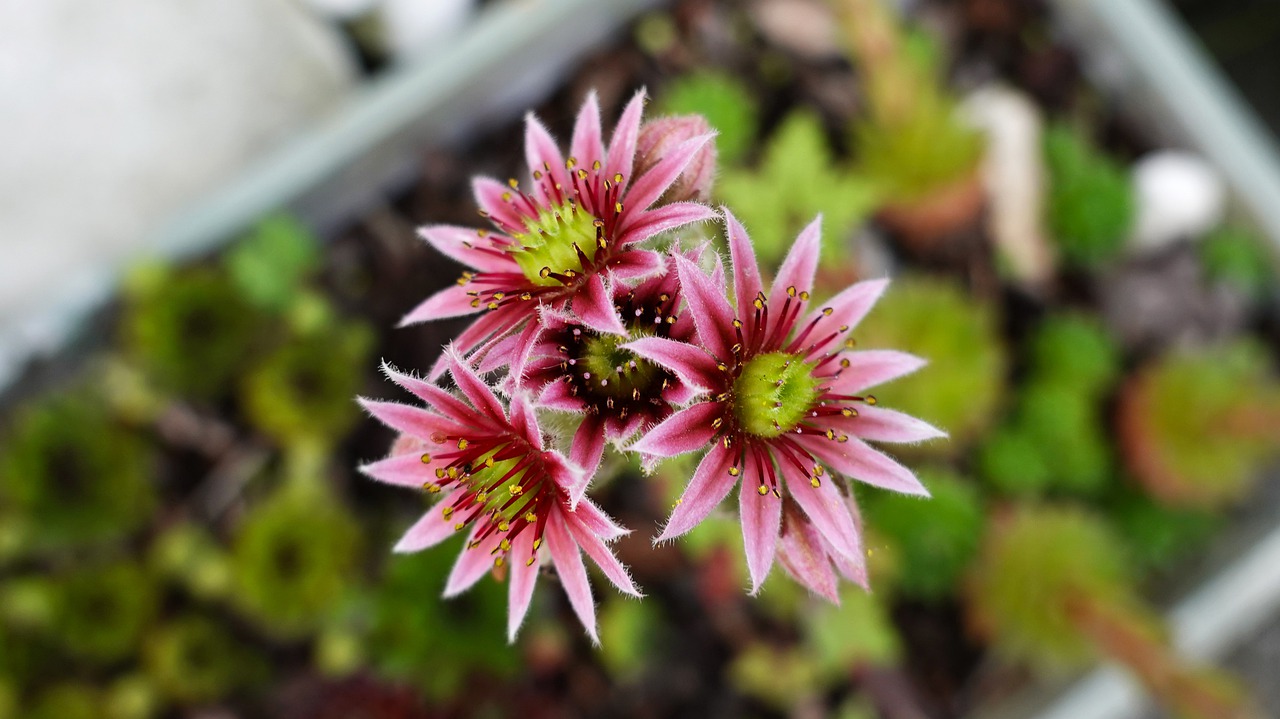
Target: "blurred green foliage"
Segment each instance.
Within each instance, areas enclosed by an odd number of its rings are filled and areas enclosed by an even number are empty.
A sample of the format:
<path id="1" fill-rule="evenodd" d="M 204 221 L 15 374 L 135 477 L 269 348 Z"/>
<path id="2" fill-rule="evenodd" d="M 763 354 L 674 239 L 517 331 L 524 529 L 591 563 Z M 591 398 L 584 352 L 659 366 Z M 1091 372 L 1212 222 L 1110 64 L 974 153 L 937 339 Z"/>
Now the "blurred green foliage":
<path id="1" fill-rule="evenodd" d="M 1124 167 L 1100 152 L 1074 127 L 1059 124 L 1047 128 L 1044 138 L 1045 158 L 1049 176 L 1049 190 L 1046 222 L 1064 260 L 1071 265 L 1093 267 L 1115 258 L 1122 248 L 1135 214 L 1135 198 L 1129 177 Z"/>
<path id="2" fill-rule="evenodd" d="M 900 571 L 895 587 L 903 596 L 928 600 L 940 599 L 953 591 L 959 578 L 976 554 L 986 522 L 985 509 L 977 489 L 949 469 L 938 467 L 920 468 L 916 473 L 932 495 L 926 499 L 871 489 L 858 492 L 865 522 L 894 544 Z"/>
<path id="3" fill-rule="evenodd" d="M 993 421 L 1004 391 L 1006 364 L 1005 350 L 994 307 L 972 299 L 953 282 L 926 276 L 908 276 L 895 281 L 877 305 L 852 334 L 858 349 L 895 349 L 926 358 L 930 364 L 915 373 L 874 390 L 880 404 L 926 420 L 950 434 L 950 440 L 894 449 L 913 456 L 954 456 L 983 434 Z"/>
<path id="4" fill-rule="evenodd" d="M 984 633 L 993 639 L 997 649 L 1015 658 L 1031 661 L 1050 669 L 1076 666 L 1095 655 L 1089 639 L 1079 631 L 1070 614 L 1069 605 L 1076 597 L 1106 603 L 1127 602 L 1130 589 L 1130 571 L 1116 539 L 1102 522 L 1079 508 L 1025 505 L 998 521 L 988 534 L 968 585 L 971 606 Z"/>
<path id="5" fill-rule="evenodd" d="M 53 611 L 54 619 L 51 627 L 63 649 L 69 654 L 99 663 L 108 663 L 129 657 L 138 645 L 139 640 L 158 614 L 159 598 L 157 588 L 148 573 L 139 565 L 124 560 L 79 570 L 59 580 Z"/>
<path id="6" fill-rule="evenodd" d="M 251 233 L 228 252 L 225 260 L 228 271 L 240 294 L 258 308 L 279 312 L 287 309 L 298 293 L 307 277 L 318 269 L 320 260 L 316 239 L 298 220 L 288 215 L 275 215 L 262 220 Z"/>
<path id="7" fill-rule="evenodd" d="M 1265 239 L 1253 230 L 1239 226 L 1224 226 L 1212 232 L 1197 245 L 1201 261 L 1210 280 L 1227 284 L 1237 289 L 1253 300 L 1261 300 L 1274 290 L 1276 282 L 1276 260 Z"/>
<path id="8" fill-rule="evenodd" d="M 31 403 L 15 412 L 0 447 L 0 522 L 25 528 L 23 543 L 28 551 L 110 542 L 135 531 L 148 521 L 157 503 L 151 480 L 152 456 L 144 439 L 114 419 L 90 386 L 81 385 Z"/>
<path id="9" fill-rule="evenodd" d="M 1175 352 L 1140 370 L 1130 381 L 1122 396 L 1119 419 L 1121 444 L 1129 469 L 1152 495 L 1170 507 L 1221 507 L 1241 498 L 1252 485 L 1262 464 L 1280 451 L 1280 389 L 1268 350 L 1255 342 L 1242 340 L 1199 351 Z"/>
<path id="10" fill-rule="evenodd" d="M 922 86 L 910 112 L 892 121 L 868 117 L 853 124 L 852 136 L 857 155 L 857 167 L 886 202 L 910 204 L 955 183 L 965 181 L 976 173 L 985 145 L 982 134 L 961 120 L 955 101 L 941 93 Z"/>
<path id="11" fill-rule="evenodd" d="M 269 669 L 262 655 L 236 637 L 224 624 L 206 616 L 188 614 L 161 627 L 148 638 L 144 648 L 144 661 L 148 672 L 164 695 L 181 704 L 196 704 L 205 703 L 261 682 Z"/>
<path id="12" fill-rule="evenodd" d="M 844 257 L 849 253 L 841 250 L 846 235 L 870 213 L 876 201 L 875 194 L 865 180 L 841 168 L 834 157 L 821 121 L 816 115 L 806 111 L 795 111 L 786 118 L 769 139 L 757 168 L 725 167 L 715 187 L 715 193 L 735 214 L 750 234 L 757 254 L 766 266 L 778 266 L 799 232 L 819 214 L 823 215 L 824 256 L 829 259 Z"/>
<path id="13" fill-rule="evenodd" d="M 719 162 L 732 166 L 743 160 L 750 151 L 758 133 L 759 113 L 749 88 L 733 76 L 715 70 L 705 70 L 680 76 L 667 85 L 660 97 L 658 114 L 669 115 L 701 114 L 716 131 L 716 148 Z"/>

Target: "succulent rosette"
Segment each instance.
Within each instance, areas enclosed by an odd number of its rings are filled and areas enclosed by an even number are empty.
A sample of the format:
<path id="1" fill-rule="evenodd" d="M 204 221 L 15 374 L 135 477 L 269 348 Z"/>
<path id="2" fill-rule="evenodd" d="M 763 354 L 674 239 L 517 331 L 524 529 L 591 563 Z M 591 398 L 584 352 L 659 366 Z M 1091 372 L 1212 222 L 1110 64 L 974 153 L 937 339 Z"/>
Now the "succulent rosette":
<path id="1" fill-rule="evenodd" d="M 618 284 L 613 291 L 613 307 L 625 332 L 601 332 L 586 325 L 567 313 L 550 310 L 543 311 L 542 330 L 532 350 L 522 383 L 537 393 L 539 406 L 583 415 L 582 420 L 572 439 L 570 458 L 590 475 L 597 469 L 607 442 L 621 443 L 669 416 L 674 408 L 689 401 L 695 392 L 672 372 L 621 347 L 632 338 L 659 337 L 685 342 L 694 341 L 694 321 L 686 314 L 677 314 L 682 299 L 673 257 L 668 258 L 663 273 L 648 279 L 633 288 Z"/>
<path id="2" fill-rule="evenodd" d="M 867 389 L 918 369 L 924 360 L 892 350 L 853 351 L 849 334 L 887 287 L 887 280 L 859 281 L 824 303 L 814 305 L 811 295 L 819 255 L 820 219 L 800 233 L 766 294 L 748 234 L 735 218 L 725 210 L 733 280 L 732 304 L 716 271 L 709 275 L 685 257 L 675 258 L 680 285 L 696 328 L 697 345 L 660 337 L 643 337 L 622 346 L 706 392 L 700 399 L 658 424 L 628 448 L 646 455 L 668 457 L 708 448 L 658 540 L 670 540 L 688 531 L 708 515 L 737 484 L 746 555 L 754 594 L 773 564 L 783 526 L 784 503 L 800 509 L 787 515 L 785 550 L 794 573 L 802 554 L 813 557 L 812 566 L 843 566 L 842 574 L 857 581 L 866 575 L 859 534 L 846 494 L 832 473 L 901 493 L 927 495 L 927 491 L 910 470 L 865 442 L 918 442 L 944 435 L 939 429 L 904 414 L 877 406 Z M 822 585 L 816 574 L 800 568 L 809 586 Z"/>
<path id="3" fill-rule="evenodd" d="M 710 133 L 663 144 L 660 159 L 647 158 L 645 172 L 637 177 L 637 147 L 645 98 L 642 90 L 626 106 L 606 148 L 603 138 L 598 100 L 591 94 L 578 114 L 567 159 L 536 116 L 527 115 L 525 149 L 530 181 L 523 185 L 514 178 L 505 183 L 479 176 L 472 187 L 482 216 L 492 224 L 492 230 L 436 225 L 423 228 L 420 234 L 439 251 L 470 268 L 452 285 L 421 303 L 402 320 L 403 324 L 482 313 L 454 342 L 456 349 L 466 355 L 484 355 L 506 339 L 503 356 L 517 365 L 536 334 L 540 306 L 571 310 L 585 325 L 606 333 L 622 331 L 605 280 L 633 281 L 661 270 L 662 260 L 659 254 L 636 246 L 654 235 L 715 216 L 711 209 L 695 202 L 661 202 L 661 198 L 695 159 L 704 158 Z M 432 373 L 433 378 L 444 372 L 442 363 Z"/>
<path id="4" fill-rule="evenodd" d="M 439 495 L 441 499 L 397 542 L 396 552 L 415 552 L 437 545 L 454 534 L 467 531 L 467 542 L 446 583 L 445 597 L 465 592 L 490 571 L 509 576 L 509 638 L 513 641 L 528 609 L 543 556 L 554 565 L 574 611 L 593 640 L 598 642 L 594 605 L 581 552 L 585 552 L 620 590 L 639 597 L 639 592 L 606 543 L 627 533 L 582 495 L 586 479 L 584 472 L 558 452 L 546 449 L 533 407 L 522 393 L 513 393 L 507 410 L 493 390 L 451 347 L 443 357 L 461 398 L 434 385 L 386 367 L 387 377 L 425 403 L 426 408 L 394 402 L 361 400 L 370 414 L 401 434 L 389 457 L 361 468 L 374 479 Z"/>

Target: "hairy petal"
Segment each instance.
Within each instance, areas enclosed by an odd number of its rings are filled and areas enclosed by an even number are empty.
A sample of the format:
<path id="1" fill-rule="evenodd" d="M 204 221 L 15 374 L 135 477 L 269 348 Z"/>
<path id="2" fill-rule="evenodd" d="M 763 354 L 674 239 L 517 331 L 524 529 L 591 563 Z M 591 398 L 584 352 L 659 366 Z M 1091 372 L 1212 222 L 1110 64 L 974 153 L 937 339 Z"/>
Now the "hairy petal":
<path id="1" fill-rule="evenodd" d="M 678 411 L 651 429 L 628 449 L 642 454 L 663 457 L 669 457 L 705 448 L 717 431 L 712 425 L 713 420 L 721 416 L 723 410 L 717 402 L 701 402 L 689 407 Z"/>
<path id="2" fill-rule="evenodd" d="M 731 357 L 730 347 L 736 342 L 732 324 L 734 317 L 733 311 L 720 288 L 713 279 L 704 274 L 701 269 L 685 258 L 677 256 L 676 261 L 681 290 L 687 303 L 686 312 L 692 313 L 699 337 L 711 355 L 721 358 Z"/>
<path id="3" fill-rule="evenodd" d="M 358 401 L 364 409 L 385 425 L 400 432 L 425 440 L 430 440 L 433 434 L 455 428 L 456 424 L 445 418 L 418 407 L 401 403 L 380 401 L 359 398 Z"/>
<path id="4" fill-rule="evenodd" d="M 749 237 L 745 229 L 728 208 L 721 208 L 724 214 L 734 281 L 734 289 L 738 313 L 742 313 L 762 291 L 762 283 L 757 260 Z"/>
<path id="5" fill-rule="evenodd" d="M 583 551 L 595 562 L 605 576 L 621 591 L 636 597 L 644 596 L 635 585 L 627 570 L 617 559 L 601 538 L 593 533 L 572 514 L 564 517 L 564 524 Z"/>
<path id="6" fill-rule="evenodd" d="M 832 383 L 832 387 L 837 393 L 855 395 L 867 389 L 912 373 L 924 366 L 926 361 L 913 355 L 893 350 L 864 350 L 844 354 L 851 362 Z"/>
<path id="7" fill-rule="evenodd" d="M 858 550 L 859 544 L 856 528 L 850 513 L 832 478 L 824 476 L 817 487 L 813 487 L 811 477 L 794 472 L 786 478 L 788 491 L 820 534 L 826 539 L 837 553 L 852 558 Z"/>
<path id="8" fill-rule="evenodd" d="M 644 337 L 620 346 L 671 371 L 684 383 L 703 389 L 710 389 L 722 383 L 721 374 L 716 365 L 716 360 L 699 347 L 688 343 L 660 337 Z"/>
<path id="9" fill-rule="evenodd" d="M 476 243 L 493 242 L 492 236 L 483 240 L 476 229 L 445 225 L 430 225 L 418 229 L 418 234 L 439 252 L 461 264 L 474 268 L 483 272 L 503 272 L 518 271 L 518 266 L 507 257 L 478 249 Z"/>
<path id="10" fill-rule="evenodd" d="M 571 146 L 571 156 L 577 160 L 579 166 L 590 167 L 597 161 L 604 161 L 604 151 L 600 108 L 596 92 L 592 90 L 588 94 L 577 116 Z"/>
<path id="11" fill-rule="evenodd" d="M 899 463 L 855 438 L 851 437 L 845 442 L 834 442 L 823 437 L 806 436 L 799 439 L 802 446 L 836 472 L 874 486 L 910 495 L 929 496 L 928 492 L 911 471 Z"/>
<path id="12" fill-rule="evenodd" d="M 564 519 L 556 513 L 551 515 L 546 525 L 546 537 L 548 548 L 571 606 L 594 644 L 598 645 L 599 641 L 596 625 L 595 608 L 586 572 L 578 546 L 564 526 Z"/>
<path id="13" fill-rule="evenodd" d="M 732 460 L 732 452 L 716 444 L 706 454 L 700 462 L 656 542 L 671 540 L 689 531 L 714 510 L 727 495 L 737 481 L 728 471 Z"/>
<path id="14" fill-rule="evenodd" d="M 944 432 L 924 421 L 894 410 L 873 406 L 858 407 L 858 415 L 853 417 L 833 416 L 830 421 L 831 426 L 846 433 L 867 440 L 897 443 L 912 443 L 948 436 Z"/>
<path id="15" fill-rule="evenodd" d="M 781 539 L 780 559 L 783 566 L 794 579 L 815 593 L 838 605 L 837 579 L 833 571 L 822 539 L 808 521 L 800 520 L 789 522 L 786 530 Z"/>
<path id="16" fill-rule="evenodd" d="M 642 90 L 636 93 L 625 108 L 612 135 L 605 165 L 606 175 L 623 174 L 622 188 L 624 192 L 631 179 L 646 93 Z"/>
<path id="17" fill-rule="evenodd" d="M 605 427 L 598 415 L 590 414 L 585 416 L 576 431 L 571 444 L 570 455 L 570 461 L 580 466 L 588 476 L 593 475 L 598 467 L 604 451 L 605 443 Z"/>
<path id="18" fill-rule="evenodd" d="M 888 279 L 879 279 L 855 283 L 824 304 L 815 308 L 800 326 L 808 326 L 810 322 L 814 323 L 814 328 L 810 334 L 811 341 L 816 340 L 813 352 L 818 355 L 836 348 L 841 345 L 847 335 L 865 316 L 883 293 L 888 284 Z M 826 308 L 833 310 L 829 316 L 823 312 Z"/>
<path id="19" fill-rule="evenodd" d="M 512 542 L 512 547 L 508 556 L 509 573 L 508 642 L 514 643 L 516 636 L 526 614 L 531 601 L 539 570 L 533 543 L 533 533 L 529 531 L 520 533 Z"/>
<path id="20" fill-rule="evenodd" d="M 773 283 L 769 297 L 769 304 L 780 309 L 787 298 L 787 288 L 794 286 L 797 291 L 811 291 L 820 253 L 821 216 L 817 216 L 798 236 L 783 262 Z"/>
<path id="21" fill-rule="evenodd" d="M 702 148 L 713 138 L 715 134 L 706 134 L 685 140 L 673 148 L 651 169 L 635 181 L 627 195 L 626 201 L 637 209 L 647 208 L 656 201 L 679 176 Z"/>
<path id="22" fill-rule="evenodd" d="M 451 285 L 433 295 L 418 305 L 401 319 L 398 326 L 403 327 L 429 321 L 469 315 L 480 312 L 484 307 L 473 305 L 474 298 L 468 295 L 465 286 Z"/>
<path id="23" fill-rule="evenodd" d="M 506 414 L 500 402 L 490 387 L 476 374 L 474 369 L 451 347 L 447 347 L 444 352 L 450 373 L 459 389 L 477 410 L 498 422 L 505 420 Z"/>
<path id="24" fill-rule="evenodd" d="M 500 542 L 501 534 L 494 532 L 475 547 L 470 547 L 470 542 L 475 540 L 475 536 L 479 530 L 479 524 L 472 531 L 447 580 L 443 596 L 449 598 L 456 596 L 469 589 L 493 567 L 494 550 Z"/>
<path id="25" fill-rule="evenodd" d="M 393 548 L 394 553 L 408 553 L 420 551 L 434 546 L 447 539 L 455 533 L 453 523 L 443 517 L 442 508 L 453 501 L 457 491 L 445 495 L 443 499 L 424 514 L 415 524 L 410 527 Z"/>
<path id="26" fill-rule="evenodd" d="M 739 493 L 740 514 L 747 564 L 752 584 L 751 595 L 757 594 L 772 567 L 778 540 L 781 518 L 782 500 L 771 493 L 761 496 L 756 489 L 762 483 L 754 463 L 747 462 Z"/>
<path id="27" fill-rule="evenodd" d="M 676 202 L 658 207 L 637 215 L 619 236 L 619 243 L 625 245 L 643 241 L 663 232 L 694 223 L 706 221 L 715 217 L 714 211 L 704 205 L 691 202 Z"/>
<path id="28" fill-rule="evenodd" d="M 626 336 L 626 330 L 621 321 L 614 306 L 611 294 L 605 286 L 602 278 L 598 273 L 590 277 L 575 296 L 572 302 L 572 310 L 585 325 L 600 333 Z"/>

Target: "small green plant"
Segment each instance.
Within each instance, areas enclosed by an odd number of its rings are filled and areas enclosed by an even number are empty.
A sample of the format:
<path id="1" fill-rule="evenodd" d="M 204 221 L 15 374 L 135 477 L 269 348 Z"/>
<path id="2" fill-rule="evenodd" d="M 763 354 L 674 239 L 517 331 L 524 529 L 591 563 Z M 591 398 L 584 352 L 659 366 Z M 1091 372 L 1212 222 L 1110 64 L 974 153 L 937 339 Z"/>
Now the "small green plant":
<path id="1" fill-rule="evenodd" d="M 1170 568 L 1204 545 L 1224 523 L 1223 517 L 1210 511 L 1198 508 L 1172 508 L 1163 506 L 1134 489 L 1126 489 L 1109 500 L 1106 507 L 1108 516 L 1117 533 L 1125 542 L 1135 565 L 1143 569 L 1161 570 Z"/>
<path id="2" fill-rule="evenodd" d="M 40 692 L 23 715 L 29 719 L 102 719 L 101 705 L 102 701 L 102 692 L 91 685 L 67 681 L 47 687 Z"/>
<path id="3" fill-rule="evenodd" d="M 5 523 L 27 526 L 26 546 L 31 549 L 46 549 L 114 541 L 136 530 L 148 521 L 156 500 L 150 474 L 152 462 L 149 446 L 136 433 L 116 422 L 89 387 L 79 387 L 41 399 L 17 411 L 0 451 L 0 515 Z"/>
<path id="4" fill-rule="evenodd" d="M 898 348 L 930 360 L 930 365 L 877 391 L 879 402 L 925 420 L 951 434 L 948 442 L 931 442 L 897 450 L 902 453 L 937 456 L 958 454 L 991 426 L 1004 391 L 1006 364 L 1005 352 L 993 307 L 969 298 L 964 291 L 951 282 L 924 276 L 910 276 L 897 280 L 872 313 L 852 332 L 859 349 Z"/>
<path id="5" fill-rule="evenodd" d="M 372 331 L 363 323 L 331 323 L 286 343 L 264 357 L 243 376 L 241 387 L 241 400 L 250 422 L 282 445 L 305 441 L 331 441 L 346 431 L 359 416 L 358 406 L 350 399 L 358 393 L 364 378 L 362 373 L 356 369 L 364 366 L 373 341 Z"/>
<path id="6" fill-rule="evenodd" d="M 1123 167 L 1097 150 L 1074 128 L 1064 125 L 1049 127 L 1044 136 L 1045 157 L 1049 176 L 1049 194 L 1047 204 L 1047 224 L 1064 260 L 1071 265 L 1093 267 L 1115 258 L 1121 250 L 1135 213 L 1135 199 L 1130 179 Z"/>
<path id="7" fill-rule="evenodd" d="M 1252 230 L 1239 226 L 1224 226 L 1210 233 L 1198 246 L 1200 257 L 1207 276 L 1211 281 L 1224 283 L 1238 289 L 1251 299 L 1260 300 L 1275 286 L 1276 280 L 1275 260 L 1264 239 Z"/>
<path id="8" fill-rule="evenodd" d="M 797 233 L 818 213 L 822 213 L 824 235 L 830 238 L 822 247 L 827 260 L 844 256 L 840 249 L 845 235 L 869 214 L 875 203 L 875 194 L 865 181 L 841 168 L 834 158 L 820 119 L 810 112 L 796 111 L 786 118 L 769 140 L 757 170 L 734 168 L 725 170 L 716 190 L 719 197 L 732 208 L 755 242 L 755 251 L 765 264 L 775 266 L 779 264 Z"/>
<path id="9" fill-rule="evenodd" d="M 324 487 L 284 486 L 254 507 L 246 517 L 235 540 L 232 561 L 235 604 L 266 631 L 284 638 L 297 638 L 307 634 L 333 615 L 338 602 L 351 582 L 359 554 L 359 527 L 344 505 L 331 496 Z"/>
<path id="10" fill-rule="evenodd" d="M 1036 378 L 1056 384 L 1075 387 L 1079 391 L 1094 397 L 1109 390 L 1121 371 L 1121 350 L 1097 318 L 1082 314 L 1070 312 L 1051 316 L 1040 325 L 1030 340 L 1029 359 L 1031 372 Z"/>
<path id="11" fill-rule="evenodd" d="M 184 704 L 206 703 L 257 683 L 267 674 L 268 668 L 258 653 L 237 639 L 228 628 L 205 616 L 191 615 L 178 618 L 159 628 L 147 639 L 143 652 L 147 672 L 161 693 L 172 700 Z"/>
<path id="12" fill-rule="evenodd" d="M 379 674 L 391 680 L 409 681 L 433 697 L 448 697 L 472 675 L 510 676 L 520 668 L 519 656 L 493 628 L 502 624 L 506 615 L 506 592 L 504 586 L 493 582 L 483 582 L 463 596 L 449 600 L 442 599 L 441 594 L 453 553 L 445 551 L 392 558 L 386 565 L 385 574 L 368 603 L 370 655 Z"/>
<path id="13" fill-rule="evenodd" d="M 758 111 L 750 90 L 733 76 L 718 71 L 704 70 L 679 77 L 668 85 L 660 97 L 660 114 L 675 115 L 701 115 L 717 131 L 716 148 L 720 159 L 727 164 L 733 164 L 742 160 L 753 145 L 758 131 Z"/>
<path id="14" fill-rule="evenodd" d="M 318 268 L 320 260 L 317 240 L 297 219 L 287 215 L 275 215 L 262 220 L 251 233 L 230 250 L 225 261 L 228 273 L 241 294 L 257 307 L 270 311 L 281 312 L 287 309 L 298 293 L 307 277 Z"/>
<path id="15" fill-rule="evenodd" d="M 976 554 L 986 520 L 980 496 L 974 487 L 949 470 L 938 468 L 920 469 L 919 476 L 932 495 L 927 501 L 905 495 L 871 490 L 859 494 L 866 523 L 894 544 L 900 563 L 896 589 L 906 597 L 933 600 L 946 596 Z"/>
<path id="16" fill-rule="evenodd" d="M 1196 352 L 1181 352 L 1164 357 L 1132 377 L 1122 393 L 1117 417 L 1123 455 L 1132 474 L 1152 496 L 1168 506 L 1218 508 L 1242 498 L 1252 485 L 1262 464 L 1276 455 L 1280 442 L 1280 385 L 1274 377 L 1266 349 L 1248 340 Z"/>
<path id="17" fill-rule="evenodd" d="M 1127 665 L 1155 696 L 1182 715 L 1202 718 L 1251 716 L 1242 691 L 1220 673 L 1188 666 L 1173 653 L 1153 612 L 1135 598 L 1119 541 L 1095 518 L 1078 509 L 1026 505 L 1008 512 L 989 533 L 967 589 L 974 625 L 994 642 L 996 649 L 1013 658 L 1031 661 L 1041 668 L 1056 670 L 1078 666 L 1100 653 Z"/>
<path id="18" fill-rule="evenodd" d="M 52 628 L 64 650 L 73 655 L 101 663 L 108 663 L 129 657 L 156 616 L 159 608 L 159 597 L 153 582 L 144 569 L 134 563 L 118 561 L 110 564 L 78 570 L 58 581 Z"/>
<path id="19" fill-rule="evenodd" d="M 130 357 L 159 389 L 179 396 L 208 401 L 219 399 L 231 385 L 231 380 L 251 357 L 260 337 L 260 315 L 228 278 L 216 269 L 197 267 L 179 270 L 153 268 L 135 273 L 129 288 L 126 313 L 121 323 L 125 346 Z"/>

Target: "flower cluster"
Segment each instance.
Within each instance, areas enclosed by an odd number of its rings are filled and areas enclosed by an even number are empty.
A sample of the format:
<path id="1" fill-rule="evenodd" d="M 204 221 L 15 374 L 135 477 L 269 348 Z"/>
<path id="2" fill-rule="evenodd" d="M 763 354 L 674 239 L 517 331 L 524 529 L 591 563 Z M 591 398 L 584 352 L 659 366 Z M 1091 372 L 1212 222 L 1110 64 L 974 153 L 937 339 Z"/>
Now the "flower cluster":
<path id="1" fill-rule="evenodd" d="M 641 594 L 607 544 L 627 533 L 587 497 L 607 446 L 638 455 L 647 467 L 675 454 L 704 453 L 657 542 L 674 539 L 704 520 L 736 485 L 752 593 L 758 591 L 776 559 L 793 578 L 818 594 L 836 602 L 838 577 L 868 585 L 856 508 L 844 477 L 907 494 L 928 495 L 913 473 L 866 442 L 920 442 L 943 434 L 924 422 L 878 405 L 867 389 L 920 368 L 923 360 L 891 350 L 856 350 L 850 333 L 887 287 L 885 279 L 859 282 L 823 302 L 815 296 L 814 280 L 819 254 L 819 220 L 802 231 L 767 289 L 746 231 L 727 208 L 719 212 L 705 205 L 715 167 L 713 136 L 702 117 L 661 118 L 642 124 L 643 92 L 626 106 L 606 147 L 596 97 L 589 96 L 578 117 L 568 158 L 534 116 L 526 118 L 527 183 L 477 178 L 473 190 L 489 229 L 429 226 L 421 234 L 433 247 L 468 267 L 455 284 L 426 300 L 405 317 L 404 324 L 476 314 L 424 380 L 384 366 L 388 377 L 426 406 L 364 400 L 367 411 L 400 434 L 388 457 L 362 468 L 376 480 L 424 490 L 439 499 L 403 537 L 394 549 L 413 553 L 465 532 L 467 541 L 447 582 L 446 597 L 463 592 L 487 573 L 509 580 L 511 639 L 525 616 L 543 559 L 552 564 L 577 616 L 596 640 L 594 605 L 581 554 L 588 556 L 621 592 Z M 728 239 L 729 271 L 713 248 L 681 249 L 677 229 L 722 218 Z M 581 417 L 565 454 L 551 447 L 539 423 L 538 412 L 562 412 Z M 652 247 L 660 234 L 673 249 L 661 253 Z"/>

